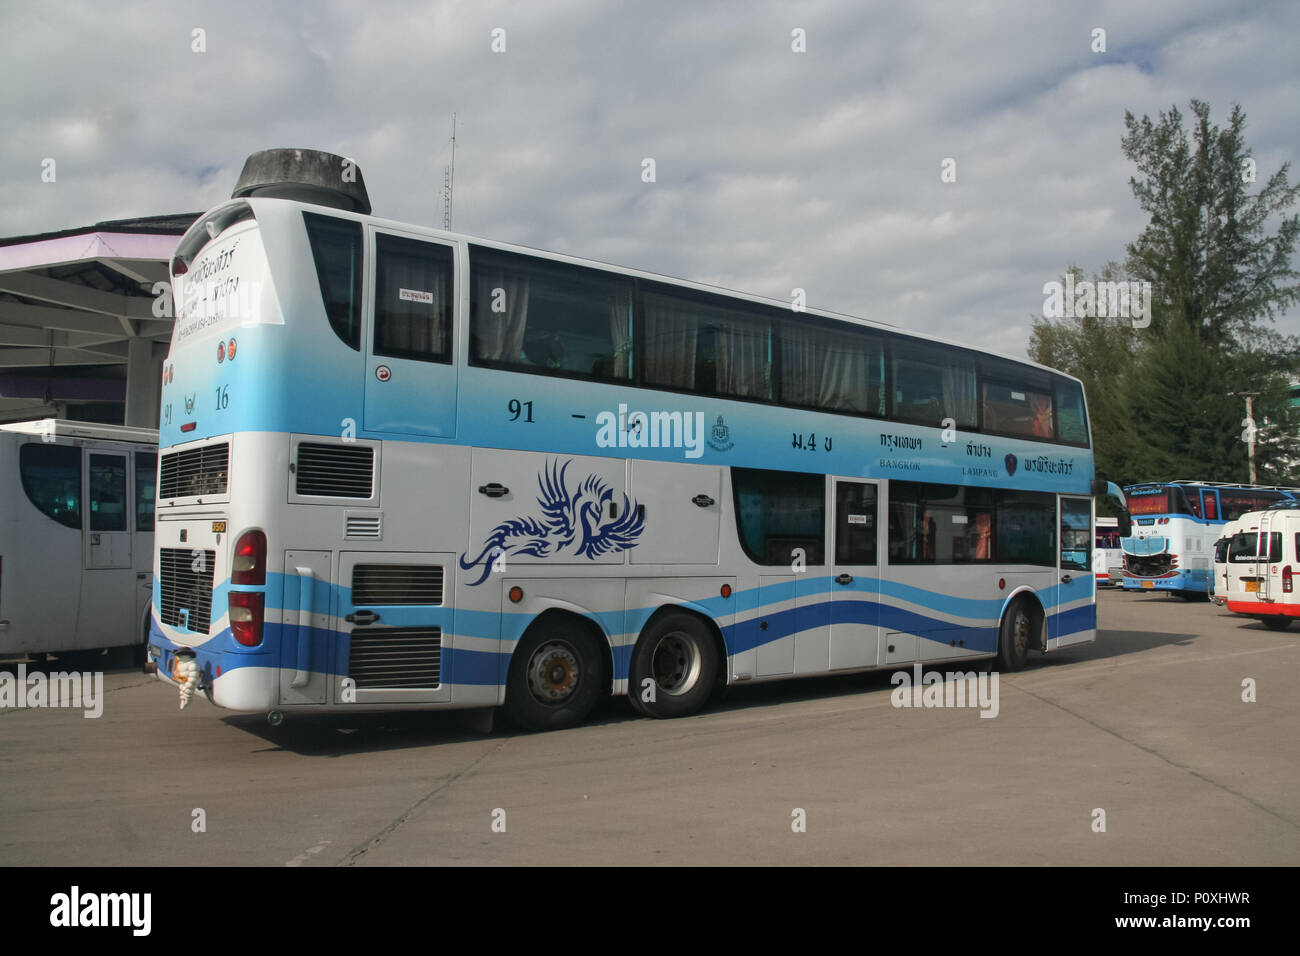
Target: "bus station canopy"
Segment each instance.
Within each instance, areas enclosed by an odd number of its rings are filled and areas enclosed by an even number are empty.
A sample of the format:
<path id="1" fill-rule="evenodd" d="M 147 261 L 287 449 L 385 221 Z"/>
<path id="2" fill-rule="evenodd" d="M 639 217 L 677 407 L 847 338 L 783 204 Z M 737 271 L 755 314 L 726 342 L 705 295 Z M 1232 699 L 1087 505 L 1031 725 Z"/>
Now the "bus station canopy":
<path id="1" fill-rule="evenodd" d="M 86 227 L 0 240 L 0 421 L 55 417 L 157 428 L 162 364 L 173 328 L 169 291 L 158 284 L 168 281 L 168 264 L 181 235 L 201 214 L 191 213 L 101 222 Z"/>

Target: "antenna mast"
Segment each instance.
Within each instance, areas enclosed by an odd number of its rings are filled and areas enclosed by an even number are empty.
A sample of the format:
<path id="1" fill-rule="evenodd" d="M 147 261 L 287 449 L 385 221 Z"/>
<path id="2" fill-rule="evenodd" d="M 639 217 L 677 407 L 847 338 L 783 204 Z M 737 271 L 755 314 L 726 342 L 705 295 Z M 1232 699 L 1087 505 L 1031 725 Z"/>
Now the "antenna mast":
<path id="1" fill-rule="evenodd" d="M 456 134 L 456 113 L 453 111 L 453 119 L 451 141 L 451 163 L 444 167 L 444 178 L 443 229 L 450 231 L 452 222 L 452 212 Z"/>

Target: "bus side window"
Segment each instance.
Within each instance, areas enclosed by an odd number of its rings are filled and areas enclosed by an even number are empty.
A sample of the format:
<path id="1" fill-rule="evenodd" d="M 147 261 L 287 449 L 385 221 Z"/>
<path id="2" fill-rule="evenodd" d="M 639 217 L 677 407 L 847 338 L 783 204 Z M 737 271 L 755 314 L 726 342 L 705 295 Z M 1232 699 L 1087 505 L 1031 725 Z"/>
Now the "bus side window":
<path id="1" fill-rule="evenodd" d="M 30 442 L 20 447 L 20 471 L 22 486 L 30 502 L 45 515 L 62 525 L 81 531 L 81 449 L 71 446 Z"/>
<path id="2" fill-rule="evenodd" d="M 823 565 L 824 559 L 825 476 L 741 468 L 731 468 L 738 538 L 743 550 L 754 563 L 767 566 L 791 566 L 801 550 L 804 566 Z"/>
<path id="3" fill-rule="evenodd" d="M 126 531 L 126 474 L 124 457 L 91 454 L 89 467 L 90 531 Z"/>
<path id="4" fill-rule="evenodd" d="M 156 491 L 155 484 L 157 472 L 157 455 L 152 453 L 135 452 L 135 482 L 136 530 L 142 532 L 152 532 L 154 528 L 154 512 Z"/>

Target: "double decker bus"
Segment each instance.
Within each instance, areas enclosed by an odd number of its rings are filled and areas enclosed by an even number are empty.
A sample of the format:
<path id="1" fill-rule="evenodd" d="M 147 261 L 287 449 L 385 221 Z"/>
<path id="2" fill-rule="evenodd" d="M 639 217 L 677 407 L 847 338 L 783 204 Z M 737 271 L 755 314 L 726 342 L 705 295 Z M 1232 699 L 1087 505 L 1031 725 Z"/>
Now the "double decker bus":
<path id="1" fill-rule="evenodd" d="M 0 660 L 15 660 L 34 655 L 79 653 L 128 646 L 142 654 L 149 624 L 158 433 L 152 429 L 50 419 L 0 425 Z"/>
<path id="2" fill-rule="evenodd" d="M 281 717 L 288 711 L 501 707 L 528 729 L 575 725 L 605 695 L 625 695 L 637 711 L 661 718 L 697 712 L 718 685 L 996 657 L 1003 669 L 1019 669 L 1032 649 L 1048 652 L 1095 640 L 1096 610 L 1091 562 L 1095 483 L 1084 392 L 1078 380 L 1039 366 L 865 322 L 657 275 L 373 217 L 358 169 L 337 157 L 310 151 L 270 151 L 250 157 L 231 200 L 206 213 L 180 241 L 172 267 L 178 321 L 164 374 L 156 577 L 149 663 L 162 680 L 197 686 L 217 706 Z"/>
<path id="3" fill-rule="evenodd" d="M 1126 590 L 1163 590 L 1185 597 L 1210 593 L 1215 544 L 1227 522 L 1239 519 L 1243 514 L 1297 499 L 1297 489 L 1181 480 L 1130 485 L 1124 488 L 1132 521 L 1132 534 L 1121 538 L 1124 561 L 1123 584 Z"/>

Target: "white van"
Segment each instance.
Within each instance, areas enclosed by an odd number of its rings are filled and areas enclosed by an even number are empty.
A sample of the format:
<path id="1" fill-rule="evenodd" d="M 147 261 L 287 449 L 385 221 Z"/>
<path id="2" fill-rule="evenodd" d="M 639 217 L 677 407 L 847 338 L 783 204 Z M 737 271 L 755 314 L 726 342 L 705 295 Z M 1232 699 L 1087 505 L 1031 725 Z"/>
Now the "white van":
<path id="1" fill-rule="evenodd" d="M 1214 601 L 1233 612 L 1258 619 L 1271 629 L 1283 630 L 1289 627 L 1293 618 L 1300 616 L 1300 589 L 1296 588 L 1296 578 L 1300 577 L 1300 509 L 1286 508 L 1251 512 L 1226 525 L 1215 548 L 1213 578 Z"/>

